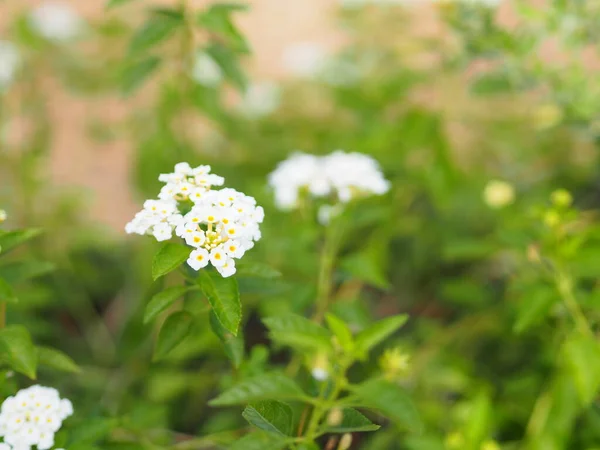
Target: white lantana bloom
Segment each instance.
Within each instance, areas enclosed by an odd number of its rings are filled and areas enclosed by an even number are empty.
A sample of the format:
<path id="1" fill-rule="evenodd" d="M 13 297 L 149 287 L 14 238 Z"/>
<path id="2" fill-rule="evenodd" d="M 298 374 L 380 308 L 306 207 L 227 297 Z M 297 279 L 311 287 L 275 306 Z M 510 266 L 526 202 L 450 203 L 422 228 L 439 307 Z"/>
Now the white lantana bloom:
<path id="1" fill-rule="evenodd" d="M 47 450 L 53 447 L 55 434 L 61 427 L 64 420 L 73 414 L 73 407 L 69 399 L 61 399 L 56 389 L 36 385 L 20 391 L 14 396 L 8 397 L 1 406 L 0 419 L 0 434 L 4 439 L 5 449 L 20 450 L 29 450 L 31 446 L 37 446 L 37 450 Z"/>
<path id="2" fill-rule="evenodd" d="M 322 157 L 298 152 L 293 154 L 286 160 L 280 163 L 274 171 L 269 175 L 269 184 L 274 190 L 276 205 L 282 209 L 292 209 L 298 206 L 298 201 L 303 190 L 314 197 L 334 197 L 335 202 L 346 203 L 358 197 L 369 195 L 381 195 L 389 191 L 390 183 L 384 177 L 377 162 L 369 156 L 359 153 L 347 153 L 339 150 Z M 322 213 L 321 221 L 327 222 L 331 216 L 328 211 Z"/>
<path id="3" fill-rule="evenodd" d="M 219 84 L 223 79 L 223 73 L 217 62 L 208 54 L 204 52 L 199 52 L 196 56 L 192 70 L 192 78 L 198 83 L 204 86 L 213 87 Z"/>
<path id="4" fill-rule="evenodd" d="M 315 77 L 323 71 L 326 65 L 328 57 L 327 50 L 321 45 L 317 43 L 307 42 L 303 42 L 290 45 L 285 48 L 282 57 L 282 62 L 285 69 L 290 73 L 296 76 L 304 78 L 310 78 Z"/>
<path id="5" fill-rule="evenodd" d="M 259 225 L 264 219 L 264 209 L 257 205 L 255 199 L 233 189 L 212 190 L 212 186 L 221 186 L 224 182 L 224 178 L 211 173 L 211 167 L 205 165 L 192 168 L 186 163 L 178 163 L 173 173 L 159 175 L 159 180 L 167 184 L 161 189 L 158 200 L 146 200 L 144 207 L 125 228 L 127 233 L 146 234 L 153 235 L 159 242 L 172 238 L 174 234 L 185 241 L 188 246 L 192 247 L 187 263 L 195 271 L 212 264 L 223 277 L 228 277 L 236 273 L 235 260 L 241 258 L 261 237 Z"/>
<path id="6" fill-rule="evenodd" d="M 84 25 L 82 18 L 69 5 L 62 3 L 47 2 L 42 4 L 29 13 L 29 22 L 35 31 L 43 37 L 49 40 L 59 42 L 65 42 L 74 39 L 82 32 Z"/>
<path id="7" fill-rule="evenodd" d="M 20 63 L 20 55 L 15 45 L 7 41 L 0 41 L 0 91 L 6 88 L 14 79 Z"/>
<path id="8" fill-rule="evenodd" d="M 238 107 L 241 113 L 249 117 L 264 117 L 276 111 L 281 102 L 281 89 L 277 84 L 266 81 L 255 83 L 250 85 L 246 91 Z"/>

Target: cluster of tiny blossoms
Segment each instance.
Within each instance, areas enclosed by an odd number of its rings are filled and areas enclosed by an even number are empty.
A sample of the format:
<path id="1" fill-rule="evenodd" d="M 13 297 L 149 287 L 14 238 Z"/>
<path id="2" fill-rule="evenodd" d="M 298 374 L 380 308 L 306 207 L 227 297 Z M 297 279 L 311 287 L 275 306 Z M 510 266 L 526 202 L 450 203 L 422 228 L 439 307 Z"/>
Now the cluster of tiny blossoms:
<path id="1" fill-rule="evenodd" d="M 299 152 L 293 154 L 286 160 L 280 163 L 274 171 L 269 175 L 269 183 L 274 190 L 276 204 L 282 209 L 292 209 L 298 206 L 298 202 L 303 191 L 307 192 L 314 197 L 333 197 L 336 202 L 346 203 L 358 197 L 369 195 L 382 195 L 389 190 L 390 184 L 384 177 L 377 162 L 369 156 L 359 153 L 349 153 L 339 150 L 325 156 L 317 156 Z"/>
<path id="2" fill-rule="evenodd" d="M 126 227 L 126 233 L 147 234 L 153 235 L 159 242 L 172 238 L 173 234 L 183 239 L 193 249 L 187 262 L 192 269 L 199 270 L 211 263 L 224 278 L 235 274 L 235 259 L 241 258 L 261 236 L 259 225 L 264 219 L 263 207 L 257 206 L 254 198 L 229 188 L 213 190 L 212 186 L 221 186 L 225 182 L 222 177 L 210 173 L 211 167 L 206 165 L 192 168 L 186 163 L 180 163 L 175 166 L 174 172 L 160 175 L 159 180 L 166 184 L 160 191 L 159 200 L 149 200 L 144 203 L 144 207 Z"/>
<path id="3" fill-rule="evenodd" d="M 0 434 L 4 439 L 5 444 L 0 444 L 0 450 L 30 450 L 34 445 L 39 450 L 47 450 L 53 446 L 55 433 L 61 428 L 63 420 L 73 414 L 73 408 L 71 402 L 67 399 L 61 399 L 56 389 L 36 385 L 20 391 L 14 396 L 8 397 L 1 406 L 0 419 Z"/>

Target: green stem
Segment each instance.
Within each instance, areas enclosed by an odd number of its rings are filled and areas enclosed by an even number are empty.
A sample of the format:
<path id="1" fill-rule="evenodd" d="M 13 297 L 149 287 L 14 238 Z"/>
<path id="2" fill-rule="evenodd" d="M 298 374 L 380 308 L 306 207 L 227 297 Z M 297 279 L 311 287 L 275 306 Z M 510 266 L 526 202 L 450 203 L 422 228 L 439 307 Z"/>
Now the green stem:
<path id="1" fill-rule="evenodd" d="M 573 293 L 573 283 L 571 277 L 566 274 L 562 271 L 558 271 L 555 278 L 555 282 L 564 304 L 568 310 L 575 323 L 577 328 L 581 333 L 593 336 L 593 333 L 590 326 Z"/>
<path id="2" fill-rule="evenodd" d="M 0 302 L 0 329 L 1 329 L 5 328 L 6 324 L 6 302 Z"/>
<path id="3" fill-rule="evenodd" d="M 317 287 L 316 306 L 316 311 L 313 320 L 318 323 L 322 322 L 323 319 L 329 305 L 332 286 L 332 277 L 336 252 L 336 244 L 330 235 L 329 230 L 327 230 L 321 252 L 320 265 Z"/>

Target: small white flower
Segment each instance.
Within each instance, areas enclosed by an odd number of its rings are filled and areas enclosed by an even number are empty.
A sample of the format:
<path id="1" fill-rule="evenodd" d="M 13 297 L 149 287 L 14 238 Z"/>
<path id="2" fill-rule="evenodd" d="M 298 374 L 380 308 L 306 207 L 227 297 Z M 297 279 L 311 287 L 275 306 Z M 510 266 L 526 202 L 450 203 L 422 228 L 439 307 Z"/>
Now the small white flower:
<path id="1" fill-rule="evenodd" d="M 221 246 L 214 248 L 210 253 L 210 261 L 214 267 L 219 267 L 225 265 L 230 258 Z"/>
<path id="2" fill-rule="evenodd" d="M 207 266 L 208 265 L 210 256 L 207 250 L 203 248 L 198 248 L 190 253 L 190 255 L 187 261 L 188 265 L 195 270 L 198 270 Z"/>
<path id="3" fill-rule="evenodd" d="M 8 216 L 5 210 L 1 209 L 0 210 L 0 223 L 1 223 L 7 220 Z"/>
<path id="4" fill-rule="evenodd" d="M 20 64 L 20 55 L 15 45 L 7 41 L 0 41 L 0 91 L 4 90 L 7 87 L 14 81 L 16 73 Z"/>
<path id="5" fill-rule="evenodd" d="M 236 272 L 235 261 L 234 259 L 228 258 L 225 264 L 216 267 L 218 272 L 225 278 L 232 276 Z"/>
<path id="6" fill-rule="evenodd" d="M 311 370 L 311 375 L 318 381 L 322 381 L 326 380 L 329 376 L 328 372 L 325 369 L 316 367 Z"/>
<path id="7" fill-rule="evenodd" d="M 29 21 L 31 25 L 40 35 L 49 40 L 63 42 L 71 40 L 79 35 L 83 28 L 83 22 L 81 18 L 69 5 L 61 3 L 48 2 L 42 4 L 32 11 L 29 16 Z"/>
<path id="8" fill-rule="evenodd" d="M 304 78 L 312 78 L 321 73 L 325 66 L 327 58 L 327 52 L 325 48 L 318 43 L 310 42 L 303 42 L 290 45 L 284 51 L 282 57 L 283 66 L 287 71 L 296 76 Z"/>
<path id="9" fill-rule="evenodd" d="M 154 226 L 152 234 L 159 242 L 167 240 L 172 237 L 172 229 L 171 225 L 165 222 L 163 222 Z"/>
<path id="10" fill-rule="evenodd" d="M 279 86 L 272 82 L 265 81 L 252 84 L 248 87 L 238 107 L 241 113 L 249 117 L 258 118 L 270 115 L 277 110 L 281 102 L 281 90 Z"/>
<path id="11" fill-rule="evenodd" d="M 192 72 L 192 78 L 198 83 L 205 86 L 213 87 L 219 84 L 223 78 L 223 74 L 221 69 L 217 62 L 208 54 L 204 52 L 199 52 L 196 57 Z"/>

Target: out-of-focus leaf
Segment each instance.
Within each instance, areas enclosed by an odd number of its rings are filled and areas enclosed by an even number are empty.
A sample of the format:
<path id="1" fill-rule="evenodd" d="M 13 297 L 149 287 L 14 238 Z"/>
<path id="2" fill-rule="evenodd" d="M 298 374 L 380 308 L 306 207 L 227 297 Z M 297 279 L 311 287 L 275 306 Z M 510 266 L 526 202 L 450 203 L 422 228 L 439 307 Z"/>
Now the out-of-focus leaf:
<path id="1" fill-rule="evenodd" d="M 214 4 L 198 16 L 198 24 L 203 28 L 217 35 L 220 41 L 224 41 L 229 48 L 236 52 L 244 53 L 248 53 L 250 49 L 248 43 L 244 37 L 239 31 L 229 16 L 233 11 L 240 10 L 239 6 L 245 5 L 236 5 L 239 7 L 228 8 L 221 4 Z"/>
<path id="2" fill-rule="evenodd" d="M 287 440 L 284 438 L 270 433 L 258 432 L 254 432 L 243 437 L 232 444 L 229 448 L 229 450 L 279 450 L 284 449 L 287 445 Z"/>
<path id="3" fill-rule="evenodd" d="M 302 400 L 305 396 L 301 388 L 291 379 L 281 373 L 265 373 L 244 381 L 233 387 L 227 390 L 217 397 L 209 402 L 211 406 L 219 406 L 241 404 L 259 400 Z"/>
<path id="4" fill-rule="evenodd" d="M 27 230 L 22 230 L 6 232 L 0 232 L 0 252 L 4 254 L 16 247 L 27 241 L 36 237 L 43 231 L 39 229 L 25 229 Z"/>
<path id="5" fill-rule="evenodd" d="M 224 328 L 235 336 L 237 335 L 242 316 L 242 308 L 236 279 L 232 277 L 223 278 L 218 272 L 207 270 L 201 270 L 199 276 L 198 281 L 203 292 L 211 305 L 212 310 L 219 321 Z"/>
<path id="6" fill-rule="evenodd" d="M 162 312 L 172 305 L 175 301 L 191 289 L 191 287 L 185 286 L 175 286 L 166 289 L 154 295 L 146 307 L 144 315 L 144 323 L 148 323 L 158 316 Z"/>
<path id="7" fill-rule="evenodd" d="M 373 408 L 380 411 L 398 425 L 418 432 L 423 427 L 418 413 L 408 395 L 402 388 L 395 384 L 384 380 L 373 379 L 353 388 L 354 393 L 358 396 L 361 406 L 369 408 Z"/>
<path id="8" fill-rule="evenodd" d="M 378 260 L 379 258 L 376 252 L 365 251 L 350 256 L 344 259 L 341 266 L 346 271 L 356 278 L 381 289 L 388 289 L 389 285 L 384 272 Z"/>
<path id="9" fill-rule="evenodd" d="M 365 358 L 371 349 L 383 341 L 404 325 L 408 318 L 406 314 L 385 318 L 375 323 L 359 333 L 355 338 L 355 349 L 359 357 Z"/>
<path id="10" fill-rule="evenodd" d="M 354 345 L 352 334 L 347 324 L 342 320 L 336 316 L 332 314 L 327 314 L 326 318 L 329 329 L 333 332 L 339 344 L 346 352 L 352 352 Z"/>
<path id="11" fill-rule="evenodd" d="M 11 286 L 2 278 L 0 278 L 0 302 L 7 303 L 17 303 L 18 300 Z"/>
<path id="12" fill-rule="evenodd" d="M 511 90 L 512 84 L 506 75 L 501 73 L 488 73 L 479 76 L 472 84 L 471 87 L 472 92 L 476 94 L 483 95 L 499 94 L 507 92 Z"/>
<path id="13" fill-rule="evenodd" d="M 239 89 L 243 91 L 246 89 L 247 83 L 247 79 L 239 63 L 238 56 L 233 51 L 218 43 L 212 43 L 206 50 L 214 60 L 218 63 L 226 77 Z"/>
<path id="14" fill-rule="evenodd" d="M 39 276 L 44 275 L 54 270 L 54 265 L 48 262 L 36 261 L 21 261 L 0 266 L 0 277 L 10 284 L 17 284 Z"/>
<path id="15" fill-rule="evenodd" d="M 127 95 L 133 93 L 136 89 L 140 87 L 143 82 L 159 67 L 161 61 L 159 57 L 151 56 L 138 61 L 134 62 L 124 68 L 121 74 L 120 83 L 122 92 Z"/>
<path id="16" fill-rule="evenodd" d="M 516 321 L 514 327 L 515 332 L 520 333 L 526 330 L 532 326 L 540 322 L 547 317 L 550 312 L 552 307 L 557 301 L 557 293 L 552 289 L 546 286 L 539 288 L 529 289 L 530 295 L 520 296 L 518 307 Z"/>
<path id="17" fill-rule="evenodd" d="M 8 362 L 12 369 L 25 375 L 32 379 L 36 379 L 36 373 L 38 361 L 38 357 L 36 349 L 31 339 L 29 332 L 25 327 L 18 325 L 12 325 L 0 330 L 0 348 L 7 357 Z"/>
<path id="18" fill-rule="evenodd" d="M 244 356 L 244 340 L 241 333 L 235 336 L 223 327 L 213 310 L 212 312 L 211 310 L 209 318 L 210 324 L 213 331 L 219 338 L 223 344 L 226 354 L 231 361 L 234 367 L 238 368 L 243 360 Z"/>
<path id="19" fill-rule="evenodd" d="M 352 408 L 344 408 L 342 412 L 343 415 L 340 423 L 335 425 L 330 425 L 326 428 L 326 432 L 331 433 L 341 433 L 364 432 L 376 431 L 381 427 L 373 423 L 366 417 L 358 411 Z"/>
<path id="20" fill-rule="evenodd" d="M 292 426 L 293 414 L 290 406 L 281 402 L 269 400 L 252 403 L 246 407 L 242 414 L 245 419 L 251 424 L 264 431 L 285 436 L 292 434 Z"/>
<path id="21" fill-rule="evenodd" d="M 135 54 L 147 50 L 163 41 L 173 33 L 179 25 L 183 23 L 181 19 L 174 15 L 160 14 L 155 14 L 151 15 L 141 28 L 135 33 L 131 40 L 129 48 L 130 54 Z"/>
<path id="22" fill-rule="evenodd" d="M 72 373 L 77 373 L 81 372 L 81 368 L 66 354 L 58 350 L 48 347 L 37 347 L 37 352 L 39 365 L 41 365 L 65 372 Z"/>
<path id="23" fill-rule="evenodd" d="M 158 360 L 163 358 L 168 355 L 168 353 L 176 347 L 189 335 L 193 322 L 193 317 L 188 311 L 179 311 L 170 315 L 165 321 L 159 333 L 154 352 L 154 360 Z"/>
<path id="24" fill-rule="evenodd" d="M 563 358 L 566 370 L 574 380 L 577 391 L 581 400 L 585 405 L 589 405 L 597 396 L 600 385 L 600 346 L 598 342 L 594 337 L 578 333 L 575 333 L 568 337 L 563 347 Z"/>
<path id="25" fill-rule="evenodd" d="M 281 276 L 280 272 L 265 264 L 257 263 L 247 263 L 241 262 L 236 265 L 236 276 L 241 277 L 252 277 L 270 279 L 277 278 Z"/>
<path id="26" fill-rule="evenodd" d="M 294 348 L 305 349 L 327 349 L 331 347 L 331 335 L 328 330 L 313 322 L 301 316 L 293 314 L 288 314 L 282 316 L 265 318 L 263 321 L 269 330 L 271 338 L 277 342 Z"/>
<path id="27" fill-rule="evenodd" d="M 188 259 L 190 252 L 190 248 L 181 244 L 167 243 L 162 246 L 153 259 L 152 270 L 152 275 L 154 280 L 176 269 Z"/>

